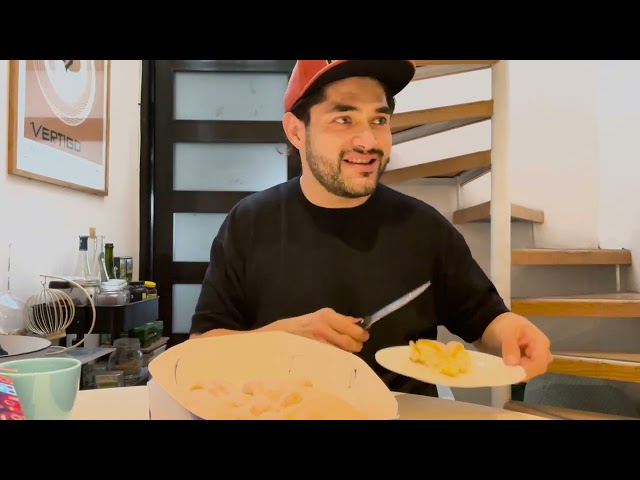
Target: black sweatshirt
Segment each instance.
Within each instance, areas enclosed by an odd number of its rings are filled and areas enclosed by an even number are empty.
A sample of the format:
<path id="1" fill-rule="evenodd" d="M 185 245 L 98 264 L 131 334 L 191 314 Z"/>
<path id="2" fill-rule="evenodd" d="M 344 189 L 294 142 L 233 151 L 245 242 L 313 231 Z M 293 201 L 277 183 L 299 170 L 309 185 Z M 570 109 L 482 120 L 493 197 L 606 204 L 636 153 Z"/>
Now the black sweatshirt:
<path id="1" fill-rule="evenodd" d="M 191 333 L 201 333 L 218 328 L 247 331 L 258 328 L 280 319 L 298 316 L 329 307 L 341 314 L 358 318 L 374 312 L 408 292 L 430 280 L 431 286 L 425 293 L 371 327 L 369 340 L 358 355 L 375 371 L 392 391 L 437 396 L 436 387 L 388 371 L 375 362 L 375 352 L 388 346 L 407 346 L 410 340 L 425 338 L 436 339 L 438 324 L 469 343 L 479 339 L 487 325 L 497 316 L 508 311 L 491 281 L 473 258 L 464 238 L 452 224 L 430 205 L 381 184 L 367 202 L 355 208 L 331 209 L 315 206 L 305 198 L 297 178 L 253 194 L 237 203 L 227 216 L 212 244 L 210 260 L 192 321 Z"/>

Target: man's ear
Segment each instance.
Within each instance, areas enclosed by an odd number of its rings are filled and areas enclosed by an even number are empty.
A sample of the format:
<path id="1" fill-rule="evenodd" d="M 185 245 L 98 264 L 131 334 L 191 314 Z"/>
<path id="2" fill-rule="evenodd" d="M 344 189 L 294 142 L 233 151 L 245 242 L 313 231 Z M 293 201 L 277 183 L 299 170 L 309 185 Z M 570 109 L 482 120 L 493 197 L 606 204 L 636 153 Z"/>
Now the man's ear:
<path id="1" fill-rule="evenodd" d="M 300 151 L 302 149 L 304 142 L 304 127 L 303 122 L 298 119 L 293 113 L 287 112 L 283 117 L 282 121 L 284 130 L 287 137 L 290 143 Z"/>

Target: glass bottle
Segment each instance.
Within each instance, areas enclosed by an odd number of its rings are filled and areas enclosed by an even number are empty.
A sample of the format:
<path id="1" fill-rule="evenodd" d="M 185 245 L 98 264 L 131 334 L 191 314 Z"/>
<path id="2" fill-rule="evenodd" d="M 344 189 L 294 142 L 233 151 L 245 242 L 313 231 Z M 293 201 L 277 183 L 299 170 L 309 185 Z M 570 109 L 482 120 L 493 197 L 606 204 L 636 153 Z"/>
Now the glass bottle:
<path id="1" fill-rule="evenodd" d="M 74 272 L 74 276 L 84 279 L 87 279 L 91 277 L 91 270 L 89 261 L 88 248 L 88 236 L 84 235 L 79 237 L 79 248 L 77 254 L 76 264 Z"/>
<path id="2" fill-rule="evenodd" d="M 105 282 L 110 279 L 108 275 L 107 270 L 105 256 L 104 236 L 96 236 L 92 238 L 94 242 L 94 252 L 95 252 L 91 266 L 91 271 L 93 276 L 100 277 L 100 282 Z"/>
<path id="3" fill-rule="evenodd" d="M 99 254 L 98 249 L 98 243 L 96 235 L 96 230 L 94 226 L 89 229 L 88 243 L 89 257 L 89 262 L 92 273 L 96 272 L 95 268 L 96 258 Z"/>
<path id="4" fill-rule="evenodd" d="M 113 250 L 114 246 L 113 243 L 106 243 L 104 248 L 105 250 L 105 263 L 106 273 L 109 279 L 113 279 L 117 278 L 114 272 L 114 263 Z"/>

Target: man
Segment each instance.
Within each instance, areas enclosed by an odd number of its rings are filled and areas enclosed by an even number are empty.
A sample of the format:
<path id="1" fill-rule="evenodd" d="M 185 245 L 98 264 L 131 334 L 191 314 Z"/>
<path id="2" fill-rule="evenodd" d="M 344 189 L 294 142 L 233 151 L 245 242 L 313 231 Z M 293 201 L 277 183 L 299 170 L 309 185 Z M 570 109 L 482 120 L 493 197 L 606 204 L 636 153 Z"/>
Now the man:
<path id="1" fill-rule="evenodd" d="M 410 82 L 416 70 L 412 61 L 298 60 L 284 97 L 283 125 L 290 147 L 298 151 L 302 164 L 302 176 L 245 198 L 231 210 L 212 244 L 210 261 L 192 322 L 191 337 L 223 335 L 252 330 L 280 330 L 327 342 L 363 358 L 393 391 L 437 396 L 436 387 L 389 372 L 375 362 L 375 352 L 385 347 L 403 345 L 421 338 L 436 338 L 438 324 L 484 351 L 503 356 L 508 364 L 522 364 L 530 378 L 545 372 L 551 359 L 548 340 L 529 320 L 509 312 L 490 280 L 474 260 L 462 235 L 430 205 L 378 183 L 389 161 L 392 142 L 390 120 L 395 105 L 394 96 Z M 362 318 L 428 281 L 432 286 L 411 302 L 366 330 L 356 324 Z"/>

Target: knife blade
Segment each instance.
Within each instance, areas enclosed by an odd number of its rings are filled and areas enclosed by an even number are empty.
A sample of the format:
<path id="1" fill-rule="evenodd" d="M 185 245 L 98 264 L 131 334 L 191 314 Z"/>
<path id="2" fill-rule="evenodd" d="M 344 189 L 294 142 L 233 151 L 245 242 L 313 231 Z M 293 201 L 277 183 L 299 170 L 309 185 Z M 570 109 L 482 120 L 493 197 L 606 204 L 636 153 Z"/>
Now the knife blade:
<path id="1" fill-rule="evenodd" d="M 358 325 L 367 330 L 375 323 L 395 311 L 404 306 L 421 294 L 430 286 L 431 282 L 429 281 L 408 293 L 371 315 L 365 317 L 356 325 Z"/>

